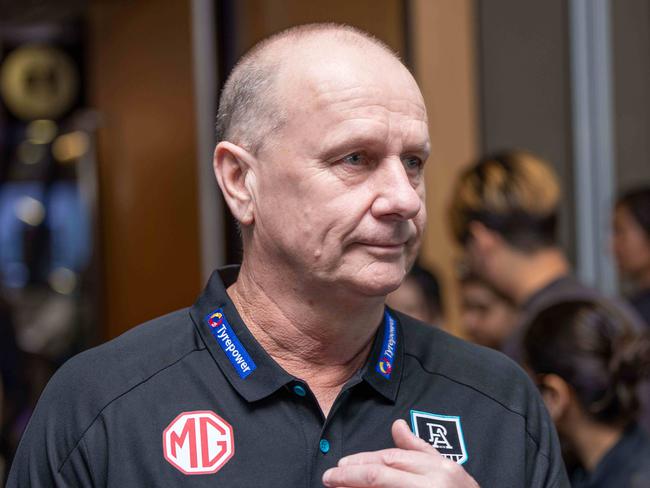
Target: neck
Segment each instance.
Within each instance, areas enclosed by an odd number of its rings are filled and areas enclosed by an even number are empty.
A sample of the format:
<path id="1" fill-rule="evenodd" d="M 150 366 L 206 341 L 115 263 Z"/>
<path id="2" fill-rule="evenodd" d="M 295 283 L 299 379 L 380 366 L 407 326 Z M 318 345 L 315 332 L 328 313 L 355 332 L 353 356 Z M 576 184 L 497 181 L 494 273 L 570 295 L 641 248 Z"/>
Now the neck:
<path id="1" fill-rule="evenodd" d="M 506 292 L 518 305 L 522 305 L 534 294 L 549 284 L 558 279 L 570 273 L 570 266 L 564 255 L 559 249 L 553 248 L 538 251 L 531 255 L 518 254 L 514 259 L 513 265 L 509 267 L 510 271 L 510 276 L 513 276 L 510 287 Z"/>
<path id="2" fill-rule="evenodd" d="M 322 410 L 326 415 L 344 383 L 366 362 L 378 326 L 381 322 L 384 305 L 383 296 L 353 300 L 348 296 L 338 296 L 335 290 L 310 289 L 293 276 L 288 276 L 286 270 L 280 274 L 269 273 L 257 274 L 244 262 L 236 282 L 228 289 L 228 293 L 250 331 L 273 359 L 289 373 L 307 382 L 320 403 Z"/>
<path id="3" fill-rule="evenodd" d="M 592 472 L 597 466 L 607 452 L 617 443 L 623 434 L 624 428 L 619 426 L 608 426 L 585 420 L 572 427 L 573 433 L 572 443 L 582 464 L 587 471 Z"/>

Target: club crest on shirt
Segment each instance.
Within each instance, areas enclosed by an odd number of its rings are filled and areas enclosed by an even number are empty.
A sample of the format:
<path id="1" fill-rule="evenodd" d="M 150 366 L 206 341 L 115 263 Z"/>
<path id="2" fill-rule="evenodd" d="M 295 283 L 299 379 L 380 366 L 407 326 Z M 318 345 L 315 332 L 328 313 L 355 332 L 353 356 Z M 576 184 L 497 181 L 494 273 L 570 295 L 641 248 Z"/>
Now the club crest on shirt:
<path id="1" fill-rule="evenodd" d="M 468 455 L 463 435 L 460 416 L 450 416 L 411 410 L 411 426 L 414 434 L 429 443 L 435 448 L 445 457 L 459 464 L 464 464 L 468 459 Z"/>

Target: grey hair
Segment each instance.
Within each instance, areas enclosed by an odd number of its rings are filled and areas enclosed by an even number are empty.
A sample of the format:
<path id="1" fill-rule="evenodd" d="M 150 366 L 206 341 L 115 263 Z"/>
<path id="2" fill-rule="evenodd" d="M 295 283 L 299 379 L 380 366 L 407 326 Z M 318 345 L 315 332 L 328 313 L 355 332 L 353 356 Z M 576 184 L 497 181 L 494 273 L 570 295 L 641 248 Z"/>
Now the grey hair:
<path id="1" fill-rule="evenodd" d="M 273 35 L 257 44 L 239 60 L 231 72 L 223 88 L 217 113 L 216 130 L 217 142 L 228 141 L 241 146 L 254 154 L 258 152 L 268 136 L 283 126 L 288 118 L 286 112 L 281 106 L 276 89 L 276 83 L 282 57 L 277 54 L 276 47 L 281 44 L 294 42 L 324 34 L 330 34 L 333 38 L 357 45 L 369 45 L 377 47 L 394 58 L 400 59 L 386 44 L 367 33 L 349 25 L 332 23 L 316 23 L 292 27 Z"/>

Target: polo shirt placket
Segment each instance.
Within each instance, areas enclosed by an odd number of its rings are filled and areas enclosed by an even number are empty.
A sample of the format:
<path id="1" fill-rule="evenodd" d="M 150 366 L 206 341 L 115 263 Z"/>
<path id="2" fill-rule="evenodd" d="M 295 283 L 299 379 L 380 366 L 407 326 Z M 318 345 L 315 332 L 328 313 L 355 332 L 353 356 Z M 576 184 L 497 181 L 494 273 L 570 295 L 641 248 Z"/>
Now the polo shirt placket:
<path id="1" fill-rule="evenodd" d="M 354 397 L 354 391 L 364 382 L 372 388 L 366 389 L 362 397 L 369 393 L 382 396 L 389 402 L 394 403 L 401 376 L 401 363 L 402 348 L 401 339 L 396 341 L 390 375 L 382 375 L 377 370 L 382 354 L 382 346 L 389 331 L 386 316 L 379 328 L 365 366 L 348 381 L 334 402 L 327 418 L 325 418 L 316 398 L 306 382 L 287 373 L 271 358 L 250 333 L 228 296 L 223 283 L 214 283 L 212 289 L 198 301 L 190 312 L 199 333 L 207 345 L 209 352 L 232 387 L 254 409 L 255 403 L 265 399 L 272 403 L 287 403 L 291 405 L 295 419 L 293 423 L 299 425 L 305 442 L 304 474 L 305 486 L 320 486 L 323 473 L 328 469 L 335 466 L 340 458 L 347 454 L 342 417 L 346 412 L 353 415 L 354 405 L 349 404 L 350 397 Z M 213 335 L 208 318 L 217 311 L 220 311 L 240 344 L 255 364 L 255 369 L 244 378 L 237 367 L 231 362 L 222 342 Z M 229 269 L 221 273 L 225 280 L 235 280 L 236 274 L 228 276 Z M 397 320 L 391 315 L 395 334 L 400 334 Z"/>

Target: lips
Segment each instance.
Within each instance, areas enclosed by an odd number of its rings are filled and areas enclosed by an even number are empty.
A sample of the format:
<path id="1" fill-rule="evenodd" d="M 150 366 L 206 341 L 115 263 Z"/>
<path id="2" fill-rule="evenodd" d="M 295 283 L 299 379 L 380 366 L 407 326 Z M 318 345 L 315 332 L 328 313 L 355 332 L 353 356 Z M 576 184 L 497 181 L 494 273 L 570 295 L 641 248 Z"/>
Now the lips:
<path id="1" fill-rule="evenodd" d="M 385 248 L 395 248 L 400 247 L 406 245 L 407 241 L 400 241 L 394 242 L 396 241 L 359 241 L 358 244 L 365 246 Z"/>
<path id="2" fill-rule="evenodd" d="M 360 242 L 356 244 L 369 253 L 378 257 L 382 256 L 386 257 L 390 256 L 394 257 L 401 256 L 405 253 L 406 243 L 404 242 Z"/>

